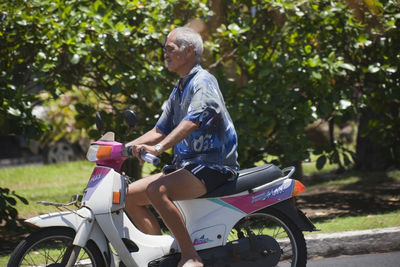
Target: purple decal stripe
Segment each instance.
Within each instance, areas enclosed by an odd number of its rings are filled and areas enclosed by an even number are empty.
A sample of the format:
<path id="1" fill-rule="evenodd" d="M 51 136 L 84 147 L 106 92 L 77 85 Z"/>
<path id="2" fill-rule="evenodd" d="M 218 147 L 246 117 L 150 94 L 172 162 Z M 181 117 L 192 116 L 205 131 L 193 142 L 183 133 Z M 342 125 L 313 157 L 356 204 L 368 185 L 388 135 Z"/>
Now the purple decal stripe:
<path id="1" fill-rule="evenodd" d="M 294 180 L 288 179 L 281 184 L 268 189 L 263 190 L 263 191 L 241 196 L 221 198 L 221 200 L 229 205 L 234 207 L 238 209 L 247 214 L 249 214 L 253 212 L 282 201 L 291 197 L 293 189 L 294 184 Z"/>
<path id="2" fill-rule="evenodd" d="M 87 186 L 85 190 L 85 193 L 83 198 L 82 201 L 86 201 L 90 199 L 91 195 L 93 194 L 97 187 L 97 186 L 102 179 L 108 174 L 110 170 L 109 168 L 101 167 L 95 167 L 89 180 Z"/>

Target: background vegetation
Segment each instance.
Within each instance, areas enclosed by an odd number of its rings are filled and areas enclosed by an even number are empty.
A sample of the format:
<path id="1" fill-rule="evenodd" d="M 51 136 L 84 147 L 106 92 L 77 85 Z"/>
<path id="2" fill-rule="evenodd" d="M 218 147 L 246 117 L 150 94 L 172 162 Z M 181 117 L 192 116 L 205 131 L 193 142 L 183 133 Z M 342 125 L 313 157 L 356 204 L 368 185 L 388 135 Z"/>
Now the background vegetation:
<path id="1" fill-rule="evenodd" d="M 207 46 L 203 65 L 217 76 L 227 104 L 239 134 L 241 166 L 248 167 L 272 154 L 278 164 L 297 162 L 309 159 L 312 153 L 319 156 L 318 167 L 322 167 L 327 160 L 343 166 L 355 162 L 361 169 L 382 169 L 399 164 L 399 95 L 399 27 L 400 9 L 398 1 L 363 1 L 359 0 L 335 1 L 295 1 L 291 0 L 271 1 L 132 1 L 126 0 L 68 1 L 35 0 L 31 1 L 2 1 L 0 30 L 1 85 L 0 127 L 3 134 L 42 135 L 50 127 L 33 116 L 31 111 L 34 106 L 74 91 L 80 94 L 67 107 L 75 112 L 73 128 L 88 129 L 90 137 L 98 137 L 89 130 L 93 128 L 95 111 L 100 111 L 111 129 L 121 134 L 123 127 L 121 112 L 127 108 L 133 108 L 139 115 L 140 121 L 138 134 L 151 128 L 160 114 L 163 101 L 167 98 L 177 78 L 164 68 L 161 44 L 165 35 L 174 27 L 188 24 L 201 32 Z M 350 121 L 359 124 L 356 150 L 347 148 L 335 132 L 335 124 L 341 126 Z M 315 121 L 328 124 L 328 138 L 322 143 L 307 137 L 306 127 Z M 316 129 L 310 128 L 308 136 Z"/>

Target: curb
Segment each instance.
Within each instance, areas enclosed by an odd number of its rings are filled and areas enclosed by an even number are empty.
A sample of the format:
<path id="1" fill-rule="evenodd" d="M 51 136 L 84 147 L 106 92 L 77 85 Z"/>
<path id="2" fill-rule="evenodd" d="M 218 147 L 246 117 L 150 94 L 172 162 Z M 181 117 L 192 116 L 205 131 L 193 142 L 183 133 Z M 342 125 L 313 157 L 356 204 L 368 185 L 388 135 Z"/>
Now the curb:
<path id="1" fill-rule="evenodd" d="M 307 245 L 308 258 L 323 257 L 333 257 L 341 255 L 345 255 L 366 254 L 374 252 L 384 252 L 400 250 L 400 227 L 392 227 L 388 228 L 364 230 L 340 232 L 325 234 L 314 234 L 306 235 L 305 237 Z"/>

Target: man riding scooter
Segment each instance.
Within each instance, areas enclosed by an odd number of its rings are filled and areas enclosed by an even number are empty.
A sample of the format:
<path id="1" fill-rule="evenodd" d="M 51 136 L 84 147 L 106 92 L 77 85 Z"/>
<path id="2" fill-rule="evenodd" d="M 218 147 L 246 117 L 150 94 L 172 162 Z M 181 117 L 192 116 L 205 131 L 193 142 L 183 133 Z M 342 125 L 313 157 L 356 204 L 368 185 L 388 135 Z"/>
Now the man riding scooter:
<path id="1" fill-rule="evenodd" d="M 202 68 L 199 63 L 203 52 L 202 37 L 195 31 L 187 26 L 174 29 L 168 36 L 164 46 L 164 56 L 168 70 L 176 73 L 180 76 L 180 80 L 174 88 L 155 127 L 140 137 L 127 144 L 127 146 L 133 146 L 133 154 L 143 163 L 140 155 L 144 151 L 157 156 L 166 150 L 174 147 L 174 156 L 173 165 L 165 166 L 163 173 L 155 174 L 132 183 L 129 187 L 127 198 L 126 210 L 135 224 L 142 232 L 155 235 L 161 234 L 160 227 L 156 219 L 146 206 L 152 204 L 177 240 L 181 249 L 181 259 L 177 267 L 192 267 L 203 266 L 201 259 L 195 250 L 186 228 L 181 214 L 172 201 L 193 199 L 212 191 L 227 181 L 236 177 L 239 166 L 237 162 L 237 135 L 215 77 Z"/>

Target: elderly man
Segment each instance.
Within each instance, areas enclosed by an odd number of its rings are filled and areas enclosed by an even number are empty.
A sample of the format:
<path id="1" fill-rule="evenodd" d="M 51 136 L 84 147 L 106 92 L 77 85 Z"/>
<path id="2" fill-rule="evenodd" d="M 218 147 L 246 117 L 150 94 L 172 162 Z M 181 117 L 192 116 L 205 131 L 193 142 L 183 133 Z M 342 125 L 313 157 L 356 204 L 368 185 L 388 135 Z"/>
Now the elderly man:
<path id="1" fill-rule="evenodd" d="M 169 71 L 176 72 L 181 78 L 173 90 L 155 127 L 140 137 L 127 144 L 133 146 L 133 153 L 143 163 L 140 157 L 140 152 L 144 150 L 154 155 L 159 155 L 168 149 L 174 147 L 174 156 L 173 165 L 165 166 L 163 172 L 152 176 L 146 177 L 131 184 L 128 191 L 126 210 L 137 227 L 146 234 L 161 234 L 160 227 L 156 219 L 146 206 L 152 204 L 174 236 L 178 242 L 181 249 L 181 259 L 177 267 L 186 267 L 203 266 L 201 260 L 194 247 L 186 228 L 181 214 L 172 201 L 192 199 L 199 197 L 213 190 L 235 176 L 239 167 L 237 161 L 237 136 L 231 119 L 227 111 L 215 77 L 203 69 L 199 64 L 203 49 L 201 36 L 195 30 L 185 27 L 174 29 L 168 36 L 164 48 L 164 57 Z"/>

